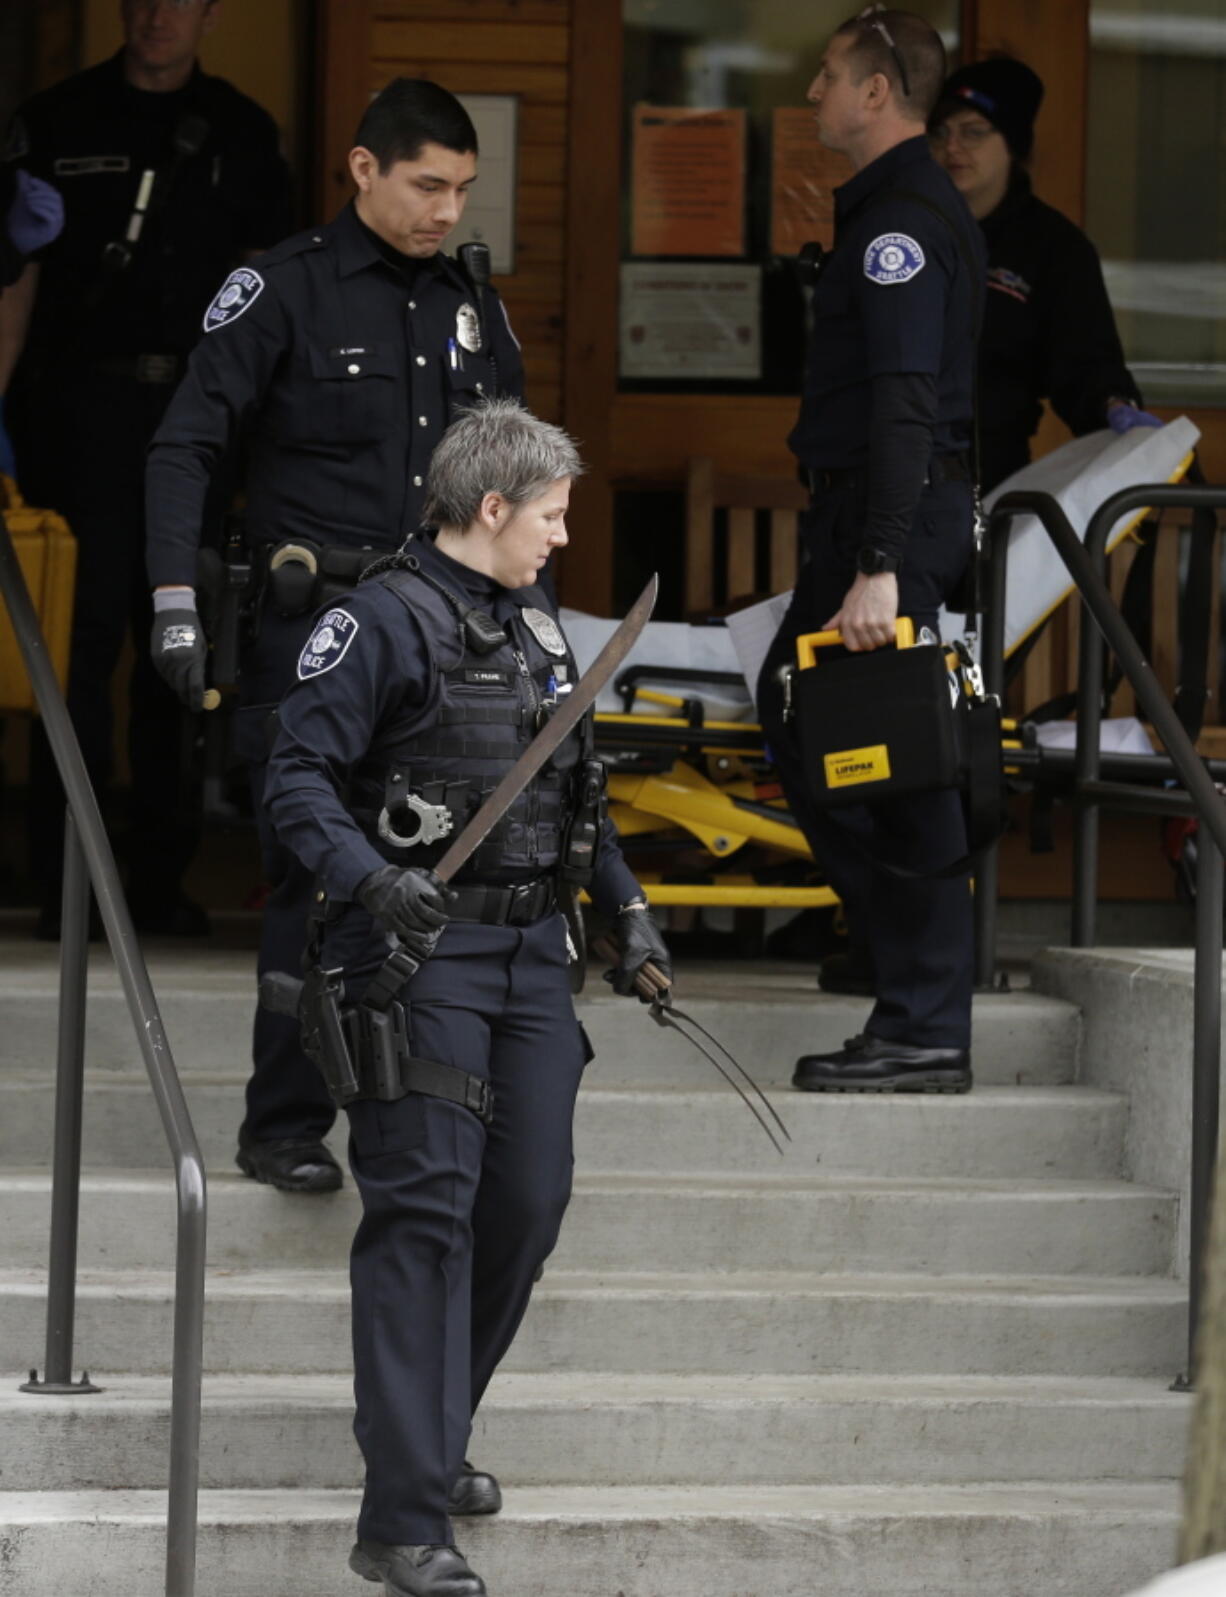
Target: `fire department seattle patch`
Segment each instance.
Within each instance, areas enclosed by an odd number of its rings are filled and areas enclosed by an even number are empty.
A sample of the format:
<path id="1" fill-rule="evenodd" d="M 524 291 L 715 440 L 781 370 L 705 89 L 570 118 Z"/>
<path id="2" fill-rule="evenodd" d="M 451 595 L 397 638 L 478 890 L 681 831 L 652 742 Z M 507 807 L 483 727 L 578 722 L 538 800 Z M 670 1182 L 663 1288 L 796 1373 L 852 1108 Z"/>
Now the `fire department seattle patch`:
<path id="1" fill-rule="evenodd" d="M 329 671 L 341 662 L 359 628 L 359 622 L 345 609 L 333 609 L 323 616 L 300 655 L 297 670 L 298 680 L 305 680 Z"/>
<path id="2" fill-rule="evenodd" d="M 265 282 L 258 272 L 244 266 L 232 272 L 210 304 L 204 315 L 203 328 L 207 334 L 235 320 L 247 310 L 263 290 Z"/>
<path id="3" fill-rule="evenodd" d="M 926 259 L 922 248 L 916 240 L 907 235 L 892 233 L 879 236 L 866 249 L 864 260 L 864 274 L 871 280 L 885 285 L 905 283 L 918 274 L 926 264 Z"/>

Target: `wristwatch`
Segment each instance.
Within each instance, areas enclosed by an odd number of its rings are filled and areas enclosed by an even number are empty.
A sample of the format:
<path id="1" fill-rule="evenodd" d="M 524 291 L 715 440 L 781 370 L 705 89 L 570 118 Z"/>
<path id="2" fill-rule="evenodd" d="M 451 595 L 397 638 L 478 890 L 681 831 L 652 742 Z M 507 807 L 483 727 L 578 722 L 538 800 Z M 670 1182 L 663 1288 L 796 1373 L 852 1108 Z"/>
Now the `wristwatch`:
<path id="1" fill-rule="evenodd" d="M 856 561 L 857 571 L 864 575 L 895 574 L 899 571 L 901 563 L 900 557 L 892 555 L 872 546 L 866 545 L 857 550 Z"/>

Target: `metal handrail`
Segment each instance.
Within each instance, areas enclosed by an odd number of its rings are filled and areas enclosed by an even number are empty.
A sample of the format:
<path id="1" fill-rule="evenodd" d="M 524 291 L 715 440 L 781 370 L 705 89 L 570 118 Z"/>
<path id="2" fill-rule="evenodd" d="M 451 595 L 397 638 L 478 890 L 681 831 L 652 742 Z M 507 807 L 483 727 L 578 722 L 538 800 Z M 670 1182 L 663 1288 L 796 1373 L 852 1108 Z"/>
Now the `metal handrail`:
<path id="1" fill-rule="evenodd" d="M 87 961 L 89 882 L 93 887 L 173 1160 L 178 1200 L 165 1597 L 194 1597 L 195 1585 L 206 1234 L 206 1181 L 202 1156 L 95 797 L 10 534 L 0 516 L 0 586 L 67 797 L 64 892 L 61 931 L 60 1041 L 58 1062 L 45 1382 L 33 1377 L 27 1389 L 61 1393 L 97 1390 L 71 1380 L 79 1201 Z"/>
<path id="2" fill-rule="evenodd" d="M 993 509 L 989 530 L 988 590 L 982 637 L 985 688 L 998 694 L 1003 691 L 1007 542 L 1013 517 L 1034 514 L 1052 540 L 1080 594 L 1083 612 L 1077 697 L 1077 739 L 1072 793 L 1079 814 L 1073 917 L 1073 945 L 1084 946 L 1092 939 L 1097 882 L 1097 809 L 1104 804 L 1159 813 L 1191 808 L 1199 820 L 1194 991 L 1192 1154 L 1190 1208 L 1188 1368 L 1177 1384 L 1191 1385 L 1211 1190 L 1218 1145 L 1221 1050 L 1221 996 L 1226 805 L 1213 777 L 1164 692 L 1106 584 L 1106 539 L 1122 515 L 1138 508 L 1220 509 L 1226 506 L 1226 487 L 1163 484 L 1133 486 L 1108 497 L 1089 521 L 1084 547 L 1057 500 L 1049 494 L 1030 491 L 1005 494 Z M 1100 728 L 1102 711 L 1103 655 L 1091 618 L 1133 688 L 1142 711 L 1154 727 L 1184 788 L 1182 795 L 1101 778 Z M 994 973 L 998 869 L 995 848 L 976 880 L 977 980 L 990 986 Z"/>

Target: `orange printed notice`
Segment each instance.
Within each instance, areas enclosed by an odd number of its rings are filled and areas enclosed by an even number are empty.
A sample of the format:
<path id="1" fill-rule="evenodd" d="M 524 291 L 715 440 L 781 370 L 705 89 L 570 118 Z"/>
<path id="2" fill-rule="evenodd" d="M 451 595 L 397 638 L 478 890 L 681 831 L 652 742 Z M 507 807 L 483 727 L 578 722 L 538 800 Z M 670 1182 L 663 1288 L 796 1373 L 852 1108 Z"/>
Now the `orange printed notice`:
<path id="1" fill-rule="evenodd" d="M 816 240 L 828 248 L 833 244 L 834 224 L 833 190 L 850 179 L 854 172 L 848 157 L 825 148 L 818 140 L 812 107 L 777 107 L 773 113 L 771 207 L 771 254 L 796 256 L 805 243 Z"/>
<path id="2" fill-rule="evenodd" d="M 699 111 L 680 107 L 658 107 L 640 104 L 633 111 L 632 254 L 642 256 L 743 256 L 744 248 L 746 113 L 742 110 Z"/>

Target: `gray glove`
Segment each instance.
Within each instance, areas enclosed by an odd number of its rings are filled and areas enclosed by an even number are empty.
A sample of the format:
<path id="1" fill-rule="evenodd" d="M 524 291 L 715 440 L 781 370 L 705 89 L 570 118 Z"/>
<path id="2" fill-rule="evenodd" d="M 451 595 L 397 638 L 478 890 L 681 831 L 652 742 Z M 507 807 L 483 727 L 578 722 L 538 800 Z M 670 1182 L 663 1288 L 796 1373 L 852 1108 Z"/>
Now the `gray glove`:
<path id="1" fill-rule="evenodd" d="M 155 669 L 184 705 L 193 712 L 201 712 L 203 705 L 207 648 L 199 617 L 194 608 L 166 608 L 155 612 L 151 636 L 151 658 Z"/>
<path id="2" fill-rule="evenodd" d="M 649 960 L 666 979 L 668 987 L 672 982 L 672 967 L 668 950 L 658 927 L 648 908 L 626 908 L 618 916 L 619 962 L 615 969 L 605 975 L 620 996 L 638 996 L 642 1002 L 651 1002 L 650 998 L 636 989 L 635 976 Z"/>
<path id="3" fill-rule="evenodd" d="M 430 957 L 448 920 L 445 896 L 448 889 L 432 871 L 417 868 L 405 869 L 389 864 L 374 872 L 363 880 L 356 890 L 356 899 L 385 930 L 394 933 L 415 957 L 422 961 Z"/>

